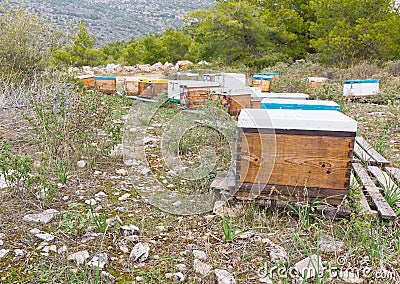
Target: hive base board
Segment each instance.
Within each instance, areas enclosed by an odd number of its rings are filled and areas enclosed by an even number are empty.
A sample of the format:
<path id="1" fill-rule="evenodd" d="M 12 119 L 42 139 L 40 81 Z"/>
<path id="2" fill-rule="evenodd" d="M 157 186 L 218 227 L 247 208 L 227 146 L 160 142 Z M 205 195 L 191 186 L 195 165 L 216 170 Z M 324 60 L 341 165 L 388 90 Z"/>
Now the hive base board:
<path id="1" fill-rule="evenodd" d="M 348 190 L 327 189 L 321 188 L 307 188 L 293 187 L 274 185 L 255 185 L 251 183 L 243 183 L 235 194 L 235 196 L 244 197 L 248 198 L 253 199 L 259 196 L 261 197 L 280 200 L 283 201 L 293 201 L 302 202 L 306 201 L 310 202 L 318 200 L 319 202 L 323 202 L 328 203 L 333 205 L 337 205 L 341 204 L 348 194 Z"/>

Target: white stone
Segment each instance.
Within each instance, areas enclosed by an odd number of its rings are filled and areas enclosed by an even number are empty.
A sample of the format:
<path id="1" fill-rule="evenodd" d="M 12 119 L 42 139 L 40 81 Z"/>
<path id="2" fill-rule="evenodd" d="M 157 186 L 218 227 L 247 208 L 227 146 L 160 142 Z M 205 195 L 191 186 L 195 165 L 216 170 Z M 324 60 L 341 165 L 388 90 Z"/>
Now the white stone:
<path id="1" fill-rule="evenodd" d="M 24 257 L 26 255 L 26 251 L 25 251 L 21 249 L 15 249 L 14 252 L 15 256 L 18 257 Z"/>
<path id="2" fill-rule="evenodd" d="M 129 257 L 131 261 L 135 262 L 138 261 L 142 262 L 146 260 L 148 258 L 149 254 L 150 247 L 148 243 L 137 243 L 132 250 Z"/>
<path id="3" fill-rule="evenodd" d="M 208 257 L 206 257 L 206 253 L 204 251 L 198 250 L 193 250 L 193 256 L 198 259 L 204 260 Z"/>
<path id="4" fill-rule="evenodd" d="M 43 247 L 42 251 L 45 253 L 49 253 L 50 251 L 57 252 L 57 248 L 56 245 L 50 245 L 52 246 L 47 246 Z"/>
<path id="5" fill-rule="evenodd" d="M 151 170 L 148 168 L 147 167 L 143 167 L 140 171 L 140 174 L 143 176 L 147 176 L 151 174 Z"/>
<path id="6" fill-rule="evenodd" d="M 208 264 L 203 262 L 200 260 L 196 258 L 195 258 L 193 263 L 194 271 L 204 277 L 208 276 L 210 274 L 212 267 L 212 266 Z"/>
<path id="7" fill-rule="evenodd" d="M 272 284 L 273 284 L 272 280 L 266 275 L 264 275 L 259 278 L 259 282 L 263 283 Z"/>
<path id="8" fill-rule="evenodd" d="M 6 249 L 1 249 L 0 252 L 0 259 L 4 258 L 8 253 L 10 250 Z"/>
<path id="9" fill-rule="evenodd" d="M 120 168 L 122 169 L 117 169 L 115 170 L 116 174 L 123 176 L 127 176 L 128 175 L 128 171 L 126 169 Z"/>
<path id="10" fill-rule="evenodd" d="M 102 278 L 108 282 L 109 283 L 115 283 L 116 278 L 111 274 L 105 271 L 102 271 L 101 274 L 101 278 Z"/>
<path id="11" fill-rule="evenodd" d="M 107 197 L 108 195 L 102 191 L 99 192 L 94 195 L 99 198 L 103 197 Z"/>
<path id="12" fill-rule="evenodd" d="M 4 243 L 3 240 L 0 239 L 0 246 L 3 246 Z"/>
<path id="13" fill-rule="evenodd" d="M 296 270 L 303 279 L 308 279 L 313 277 L 317 275 L 323 271 L 323 266 L 321 257 L 317 255 L 313 255 L 310 257 L 308 257 L 300 261 L 294 265 L 295 270 Z"/>
<path id="14" fill-rule="evenodd" d="M 175 265 L 176 269 L 178 269 L 180 271 L 186 271 L 187 270 L 187 266 L 184 264 L 183 263 Z"/>
<path id="15" fill-rule="evenodd" d="M 156 226 L 155 229 L 160 232 L 166 232 L 167 230 L 168 229 L 164 226 Z"/>
<path id="16" fill-rule="evenodd" d="M 87 162 L 83 160 L 79 160 L 81 161 L 78 161 L 76 165 L 78 168 L 82 168 L 86 167 L 87 163 Z"/>
<path id="17" fill-rule="evenodd" d="M 62 254 L 68 251 L 68 247 L 64 245 L 63 246 L 59 248 L 57 252 L 59 253 L 57 254 Z"/>
<path id="18" fill-rule="evenodd" d="M 92 198 L 93 199 L 85 200 L 85 204 L 92 205 L 90 206 L 94 206 L 98 203 L 97 202 L 96 200 Z"/>
<path id="19" fill-rule="evenodd" d="M 50 222 L 50 221 L 60 212 L 54 209 L 47 209 L 41 213 L 31 214 L 25 215 L 23 218 L 24 221 L 31 222 L 37 222 L 46 224 Z"/>
<path id="20" fill-rule="evenodd" d="M 234 277 L 226 270 L 219 269 L 215 269 L 214 272 L 216 276 L 218 284 L 236 284 L 236 281 Z"/>
<path id="21" fill-rule="evenodd" d="M 175 273 L 167 273 L 165 274 L 165 278 L 173 281 L 174 282 L 185 282 L 185 277 L 183 273 L 182 272 L 179 272 Z"/>
<path id="22" fill-rule="evenodd" d="M 331 238 L 324 238 L 318 241 L 318 246 L 321 251 L 329 253 L 332 252 L 342 252 L 345 244 L 341 241 L 337 241 Z"/>
<path id="23" fill-rule="evenodd" d="M 269 255 L 272 262 L 278 262 L 283 260 L 287 257 L 287 253 L 285 249 L 281 246 L 277 245 L 273 245 L 269 247 Z"/>
<path id="24" fill-rule="evenodd" d="M 84 251 L 77 252 L 69 255 L 67 256 L 67 260 L 74 261 L 76 261 L 78 265 L 82 264 L 90 257 L 88 251 L 84 250 Z"/>
<path id="25" fill-rule="evenodd" d="M 54 235 L 46 233 L 41 233 L 34 235 L 38 238 L 47 242 L 49 242 L 53 240 L 54 240 L 55 236 L 54 238 Z"/>
<path id="26" fill-rule="evenodd" d="M 88 262 L 88 266 L 90 266 L 93 268 L 98 268 L 102 270 L 108 263 L 108 255 L 105 253 L 98 253 Z"/>
<path id="27" fill-rule="evenodd" d="M 124 194 L 120 197 L 117 199 L 120 201 L 126 201 L 131 195 L 132 194 L 126 193 Z"/>
<path id="28" fill-rule="evenodd" d="M 4 233 L 0 233 L 0 239 L 4 239 L 6 236 Z"/>

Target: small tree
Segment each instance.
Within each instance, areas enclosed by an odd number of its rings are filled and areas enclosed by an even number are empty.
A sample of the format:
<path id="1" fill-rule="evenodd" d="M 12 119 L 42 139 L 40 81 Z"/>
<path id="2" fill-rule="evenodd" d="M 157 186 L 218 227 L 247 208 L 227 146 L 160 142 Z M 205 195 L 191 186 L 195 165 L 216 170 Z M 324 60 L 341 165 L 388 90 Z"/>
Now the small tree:
<path id="1" fill-rule="evenodd" d="M 58 49 L 65 39 L 63 32 L 34 14 L 27 12 L 22 6 L 10 6 L 6 4 L 0 4 L 0 71 L 4 74 L 16 73 L 20 75 L 32 77 L 36 73 L 45 70 L 48 66 L 51 57 L 54 51 Z"/>

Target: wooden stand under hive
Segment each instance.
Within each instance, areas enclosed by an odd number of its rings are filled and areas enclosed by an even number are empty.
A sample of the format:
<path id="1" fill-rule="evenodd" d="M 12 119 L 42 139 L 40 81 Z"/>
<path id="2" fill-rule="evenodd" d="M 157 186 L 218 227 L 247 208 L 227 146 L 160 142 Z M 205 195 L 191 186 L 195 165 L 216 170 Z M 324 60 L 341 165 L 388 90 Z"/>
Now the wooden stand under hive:
<path id="1" fill-rule="evenodd" d="M 97 77 L 96 75 L 95 80 L 95 86 L 97 90 L 104 93 L 111 94 L 116 92 L 116 78 L 114 77 Z"/>
<path id="2" fill-rule="evenodd" d="M 273 199 L 301 201 L 318 199 L 333 204 L 340 204 L 347 194 L 350 184 L 351 164 L 353 157 L 354 141 L 358 123 L 338 111 L 314 110 L 280 110 L 242 109 L 238 122 L 238 138 L 236 172 L 236 196 L 253 198 L 259 195 Z"/>

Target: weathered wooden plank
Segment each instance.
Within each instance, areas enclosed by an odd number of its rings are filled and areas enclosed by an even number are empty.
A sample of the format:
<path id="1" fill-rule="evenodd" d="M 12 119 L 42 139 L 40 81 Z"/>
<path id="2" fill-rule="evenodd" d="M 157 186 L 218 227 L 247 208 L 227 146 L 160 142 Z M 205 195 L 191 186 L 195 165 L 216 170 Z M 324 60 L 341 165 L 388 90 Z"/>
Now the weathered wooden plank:
<path id="1" fill-rule="evenodd" d="M 353 163 L 353 167 L 355 174 L 359 177 L 361 182 L 366 191 L 371 198 L 373 203 L 376 207 L 381 218 L 386 219 L 395 219 L 396 215 L 393 209 L 389 205 L 380 192 L 379 188 L 375 184 L 369 176 L 367 171 L 363 167 L 360 163 Z"/>
<path id="2" fill-rule="evenodd" d="M 336 137 L 322 136 L 316 137 L 304 135 L 283 135 L 248 133 L 241 133 L 242 138 L 239 144 L 242 152 L 238 152 L 238 173 L 240 177 L 240 181 L 248 183 L 261 183 L 286 186 L 291 186 L 301 188 L 307 187 L 324 188 L 348 190 L 350 179 L 352 157 L 348 154 L 353 152 L 351 146 L 353 137 Z"/>
<path id="3" fill-rule="evenodd" d="M 377 180 L 380 185 L 384 190 L 384 191 L 389 190 L 391 190 L 399 192 L 400 189 L 399 188 L 396 184 L 390 177 L 387 173 L 383 171 L 379 168 L 375 166 L 369 166 L 368 169 Z"/>
<path id="4" fill-rule="evenodd" d="M 355 187 L 360 190 L 360 195 L 361 193 L 360 199 L 360 203 L 362 207 L 363 207 L 366 212 L 371 212 L 371 209 L 367 199 L 363 192 L 363 191 L 361 187 L 354 176 L 353 172 L 351 175 L 350 182 L 350 184 L 354 187 Z"/>
<path id="5" fill-rule="evenodd" d="M 363 137 L 356 137 L 356 143 L 358 144 L 375 160 L 377 164 L 382 166 L 386 166 L 390 164 L 391 163 L 387 160 L 372 147 Z"/>
<path id="6" fill-rule="evenodd" d="M 357 157 L 365 164 L 375 165 L 377 164 L 375 160 L 373 159 L 371 155 L 370 155 L 357 143 L 355 143 L 354 148 L 354 152 Z"/>
<path id="7" fill-rule="evenodd" d="M 389 167 L 385 167 L 386 172 L 388 172 L 393 178 L 397 183 L 399 186 L 400 184 L 400 169 L 398 168 Z"/>

